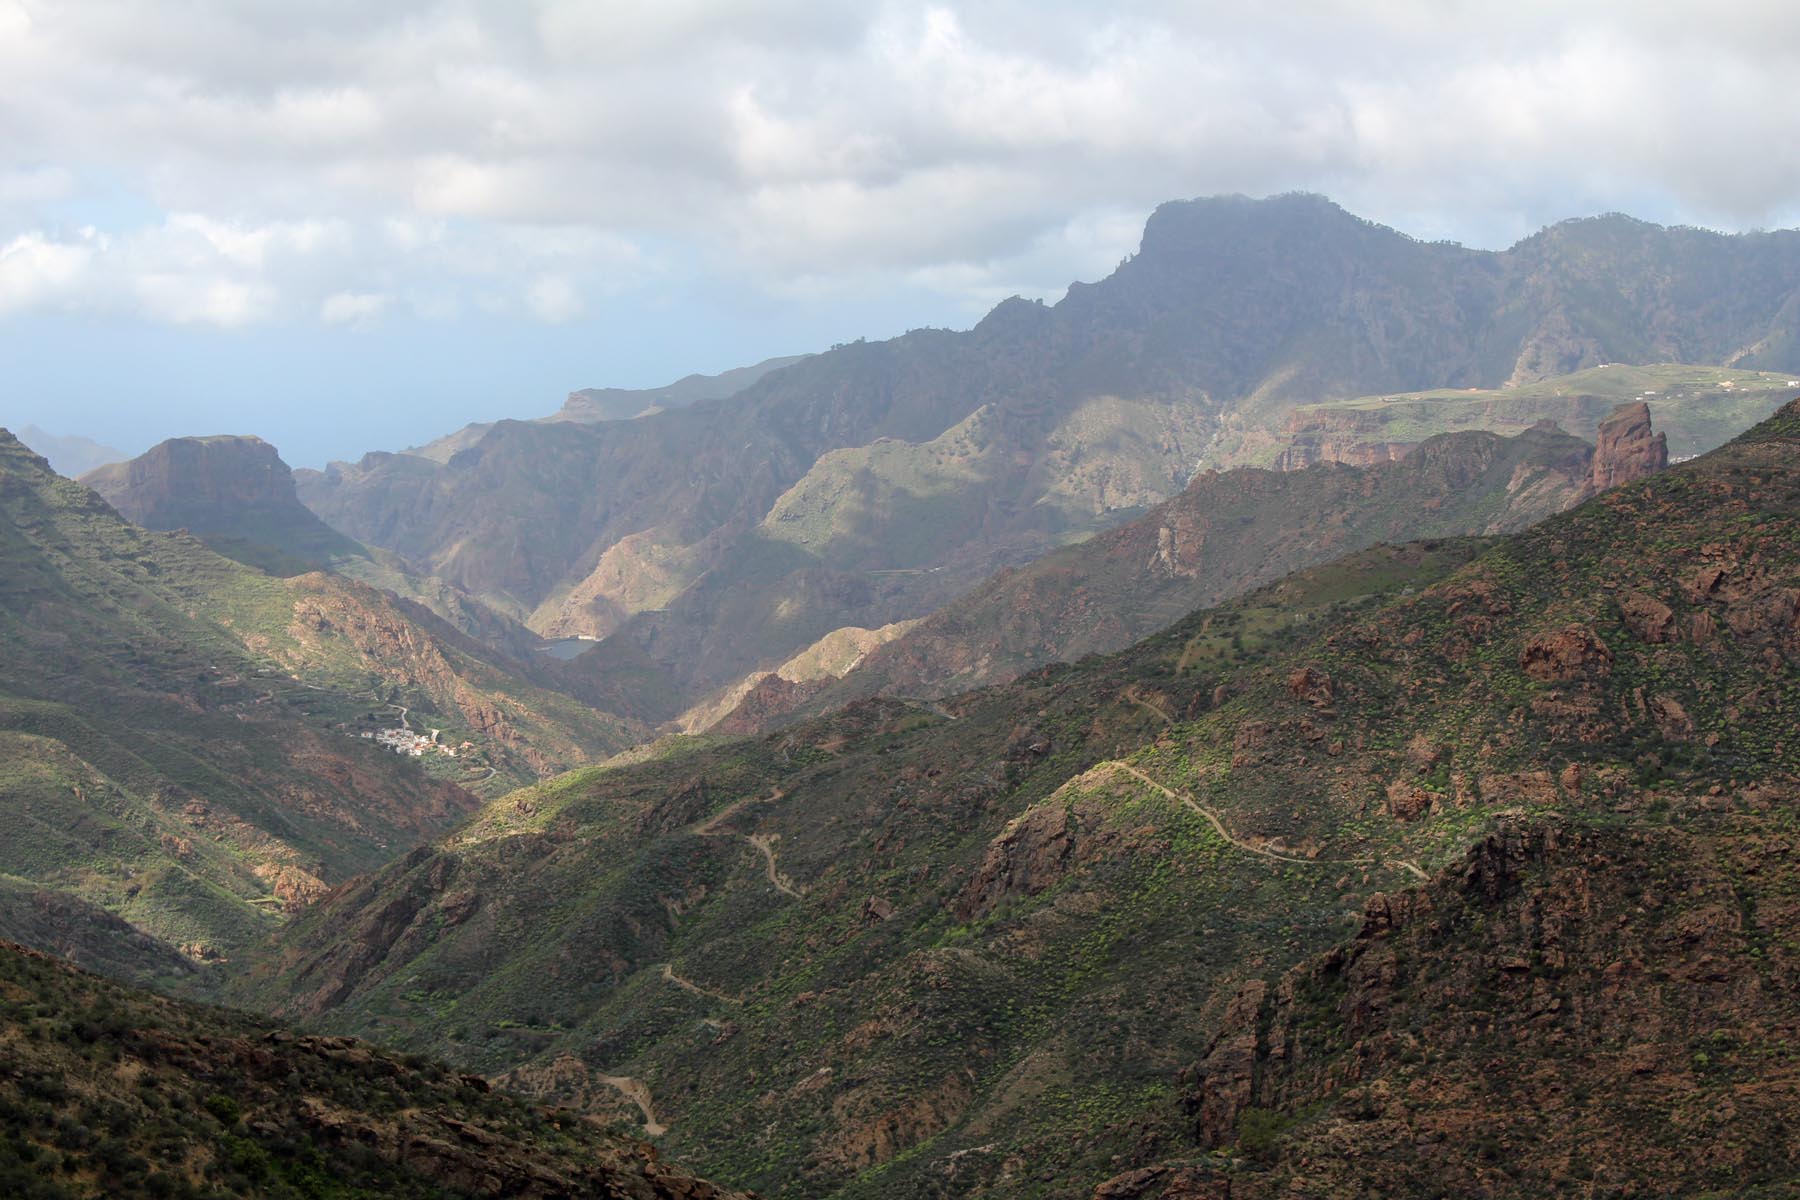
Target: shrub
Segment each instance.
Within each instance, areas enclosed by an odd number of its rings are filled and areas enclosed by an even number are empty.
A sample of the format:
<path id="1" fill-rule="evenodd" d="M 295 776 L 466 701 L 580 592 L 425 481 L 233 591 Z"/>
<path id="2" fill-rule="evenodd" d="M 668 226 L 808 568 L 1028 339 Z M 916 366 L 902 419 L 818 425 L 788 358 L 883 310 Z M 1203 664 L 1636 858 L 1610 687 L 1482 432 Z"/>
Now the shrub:
<path id="1" fill-rule="evenodd" d="M 1237 1123 L 1237 1144 L 1240 1152 L 1259 1161 L 1267 1161 L 1272 1158 L 1275 1145 L 1291 1123 L 1291 1119 L 1274 1110 L 1250 1107 L 1241 1111 Z"/>
<path id="2" fill-rule="evenodd" d="M 203 1102 L 203 1108 L 227 1127 L 236 1125 L 241 1118 L 241 1108 L 233 1098 L 221 1094 L 215 1093 L 206 1097 Z"/>

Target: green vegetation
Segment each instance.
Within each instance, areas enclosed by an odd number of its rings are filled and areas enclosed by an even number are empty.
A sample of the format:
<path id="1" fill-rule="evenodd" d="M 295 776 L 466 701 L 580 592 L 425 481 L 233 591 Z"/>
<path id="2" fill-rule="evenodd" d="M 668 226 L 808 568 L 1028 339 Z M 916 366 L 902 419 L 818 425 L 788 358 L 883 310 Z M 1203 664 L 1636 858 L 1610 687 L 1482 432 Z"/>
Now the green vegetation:
<path id="1" fill-rule="evenodd" d="M 1288 446 L 1307 436 L 1332 436 L 1346 445 L 1415 444 L 1438 434 L 1463 430 L 1484 430 L 1505 435 L 1517 434 L 1540 421 L 1554 421 L 1571 434 L 1591 439 L 1600 420 L 1618 404 L 1642 400 L 1648 404 L 1656 427 L 1667 434 L 1671 457 L 1686 458 L 1711 450 L 1772 413 L 1800 392 L 1795 373 L 1671 363 L 1647 365 L 1612 364 L 1501 388 L 1447 388 L 1305 404 L 1292 411 L 1287 432 L 1269 430 L 1228 439 L 1208 458 L 1209 465 L 1272 465 Z"/>
<path id="2" fill-rule="evenodd" d="M 640 1120 L 618 1078 L 646 1087 L 669 1149 L 715 1177 L 791 1196 L 907 1194 L 947 1175 L 998 1194 L 1085 1196 L 1143 1144 L 1200 1154 L 1177 1096 L 1182 1068 L 1205 1060 L 1238 985 L 1281 975 L 1353 935 L 1373 894 L 1396 895 L 1530 816 L 1649 837 L 1686 825 L 1725 795 L 1745 818 L 1792 829 L 1799 709 L 1791 596 L 1800 588 L 1800 473 L 1789 413 L 1710 457 L 1615 491 L 1515 536 L 1372 548 L 1191 616 L 1121 653 L 1043 669 L 930 709 L 898 701 L 868 701 L 754 741 L 688 740 L 497 800 L 466 834 L 383 872 L 293 925 L 242 994 L 321 1024 L 432 1052 L 617 1120 Z M 1218 1148 L 1241 1172 L 1273 1171 L 1322 1116 L 1273 1096 Z"/>
<path id="3" fill-rule="evenodd" d="M 554 769 L 601 757 L 631 742 L 633 727 L 509 672 L 507 661 L 431 617 L 369 587 L 315 572 L 282 579 L 222 557 L 189 535 L 150 532 L 125 523 L 90 490 L 57 477 L 7 434 L 0 437 L 0 689 L 0 800 L 9 818 L 0 871 L 96 903 L 197 956 L 233 955 L 332 885 L 450 827 L 477 803 L 458 783 L 502 790 Z M 410 707 L 412 726 L 479 743 L 468 755 L 436 763 L 438 780 L 356 734 L 399 722 L 398 706 Z M 0 931 L 63 940 L 17 912 Z M 144 971 L 162 971 L 153 954 Z"/>
<path id="4" fill-rule="evenodd" d="M 566 1114 L 539 1110 L 426 1060 L 385 1055 L 343 1039 L 308 1038 L 223 1010 L 188 1006 L 103 981 L 45 957 L 0 942 L 0 1048 L 8 1067 L 0 1079 L 0 1194 L 25 1200 L 57 1200 L 118 1195 L 207 1200 L 254 1196 L 282 1200 L 361 1200 L 510 1195 L 682 1197 L 724 1195 L 648 1158 L 640 1144 Z"/>

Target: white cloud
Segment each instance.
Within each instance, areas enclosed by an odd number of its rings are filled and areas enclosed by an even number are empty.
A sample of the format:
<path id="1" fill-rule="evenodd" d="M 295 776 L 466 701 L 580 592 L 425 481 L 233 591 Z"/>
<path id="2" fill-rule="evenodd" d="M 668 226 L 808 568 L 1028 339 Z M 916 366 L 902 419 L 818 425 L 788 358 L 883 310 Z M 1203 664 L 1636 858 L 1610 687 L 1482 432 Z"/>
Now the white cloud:
<path id="1" fill-rule="evenodd" d="M 533 281 L 527 292 L 527 304 L 531 311 L 542 320 L 552 323 L 566 322 L 581 314 L 583 307 L 582 299 L 573 283 L 566 278 L 558 276 L 544 276 Z"/>
<path id="2" fill-rule="evenodd" d="M 412 312 L 484 308 L 564 322 L 612 293 L 653 285 L 673 259 L 716 274 L 751 275 L 781 293 L 914 283 L 976 305 L 1003 288 L 1047 295 L 1129 251 L 1142 215 L 1159 200 L 1224 191 L 1319 190 L 1420 233 L 1495 245 L 1548 220 L 1605 208 L 1732 227 L 1786 223 L 1800 214 L 1800 109 L 1787 96 L 1800 55 L 1800 7 L 1772 2 L 1442 4 L 1441 0 L 1301 0 L 1282 6 L 1125 0 L 1102 9 L 1072 1 L 667 0 L 657 5 L 448 0 L 262 5 L 196 0 L 175 20 L 154 0 L 0 0 L 0 246 L 0 308 L 93 307 L 212 322 L 333 318 L 348 296 L 383 295 Z M 116 208 L 106 247 L 65 230 Z"/>
<path id="3" fill-rule="evenodd" d="M 75 242 L 53 242 L 40 232 L 33 231 L 15 237 L 0 248 L 0 316 L 31 309 L 64 305 L 82 282 L 97 250 L 94 239 L 88 238 Z"/>
<path id="4" fill-rule="evenodd" d="M 131 287 L 146 317 L 175 324 L 208 324 L 226 328 L 244 326 L 267 318 L 274 310 L 277 298 L 272 288 L 265 284 L 206 274 L 146 272 L 131 278 Z"/>
<path id="5" fill-rule="evenodd" d="M 392 297 L 382 293 L 358 292 L 337 292 L 326 297 L 320 305 L 319 319 L 329 325 L 348 325 L 354 327 L 365 327 L 388 308 Z"/>

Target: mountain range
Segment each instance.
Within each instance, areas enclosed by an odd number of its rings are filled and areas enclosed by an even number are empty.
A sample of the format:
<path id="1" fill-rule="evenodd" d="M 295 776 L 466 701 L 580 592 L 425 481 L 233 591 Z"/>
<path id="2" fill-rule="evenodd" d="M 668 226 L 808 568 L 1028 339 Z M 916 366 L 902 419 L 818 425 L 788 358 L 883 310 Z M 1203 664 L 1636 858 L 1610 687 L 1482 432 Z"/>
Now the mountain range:
<path id="1" fill-rule="evenodd" d="M 1607 362 L 1712 364 L 1787 372 L 1800 369 L 1800 233 L 1721 236 L 1612 216 L 1558 224 L 1500 253 L 1420 241 L 1356 218 L 1317 196 L 1257 200 L 1222 198 L 1166 204 L 1148 220 L 1140 250 L 1103 281 L 1074 285 L 1057 305 L 1005 301 L 968 333 L 921 329 L 887 342 L 848 344 L 768 372 L 742 391 L 624 422 L 499 422 L 446 461 L 388 453 L 298 476 L 301 498 L 335 528 L 388 550 L 544 634 L 604 637 L 593 671 L 650 670 L 669 683 L 628 715 L 660 722 L 755 670 L 767 670 L 839 627 L 877 628 L 934 611 L 995 573 L 1122 521 L 1178 494 L 1199 464 L 1278 430 L 1298 406 L 1436 388 L 1522 386 Z M 1700 450 L 1729 434 L 1713 426 Z"/>
<path id="2" fill-rule="evenodd" d="M 281 914 L 453 825 L 480 805 L 474 788 L 494 791 L 624 749 L 642 730 L 530 679 L 524 666 L 389 593 L 316 569 L 284 577 L 223 557 L 190 534 L 153 532 L 127 522 L 95 492 L 60 477 L 9 434 L 0 430 L 0 554 L 0 795 L 9 814 L 9 834 L 0 845 L 0 872 L 99 904 L 199 958 L 235 953 L 273 927 Z M 396 754 L 375 740 L 379 730 L 420 742 L 432 725 L 439 730 L 417 756 Z M 30 918 L 18 892 L 0 907 Z"/>
<path id="3" fill-rule="evenodd" d="M 1009 679 L 1032 667 L 1122 648 L 1197 609 L 1210 606 L 1292 572 L 1384 541 L 1517 531 L 1607 488 L 1660 471 L 1667 465 L 1666 438 L 1652 431 L 1647 408 L 1643 403 L 1622 406 L 1598 426 L 1599 447 L 1590 446 L 1546 422 L 1509 438 L 1473 431 L 1431 437 L 1405 458 L 1364 468 L 1333 463 L 1287 472 L 1246 469 L 1202 472 L 1182 493 L 1131 522 L 996 577 L 865 652 L 850 667 L 806 686 L 764 676 L 724 722 L 743 732 L 770 724 L 792 705 L 819 712 L 866 696 L 935 697 Z"/>

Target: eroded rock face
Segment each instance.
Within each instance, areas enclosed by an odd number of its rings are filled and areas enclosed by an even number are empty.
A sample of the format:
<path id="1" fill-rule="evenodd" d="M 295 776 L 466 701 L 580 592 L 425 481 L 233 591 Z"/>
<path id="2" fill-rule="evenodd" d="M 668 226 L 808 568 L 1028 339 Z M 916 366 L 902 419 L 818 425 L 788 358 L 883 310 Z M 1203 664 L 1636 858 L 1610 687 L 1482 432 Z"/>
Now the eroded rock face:
<path id="1" fill-rule="evenodd" d="M 1587 494 L 1592 495 L 1618 485 L 1649 476 L 1666 468 L 1668 464 L 1666 434 L 1652 432 L 1650 412 L 1646 403 L 1639 402 L 1620 406 L 1598 426 L 1596 449 L 1589 471 Z"/>
<path id="2" fill-rule="evenodd" d="M 1287 687 L 1290 695 L 1321 709 L 1329 707 L 1335 698 L 1335 685 L 1329 674 L 1320 668 L 1309 665 L 1293 670 L 1287 680 Z"/>
<path id="3" fill-rule="evenodd" d="M 1642 640 L 1649 643 L 1660 643 L 1673 640 L 1676 630 L 1676 622 L 1673 610 L 1658 599 L 1636 591 L 1625 594 L 1620 600 L 1621 616 L 1625 624 Z"/>
<path id="4" fill-rule="evenodd" d="M 82 479 L 131 521 L 155 529 L 193 527 L 196 519 L 203 521 L 215 514 L 253 509 L 300 509 L 292 474 L 273 446 L 255 437 L 224 436 L 168 439 L 131 461 L 102 466 Z"/>
<path id="5" fill-rule="evenodd" d="M 1259 1050 L 1259 1024 L 1268 989 L 1264 982 L 1259 980 L 1244 984 L 1231 999 L 1220 1029 L 1204 1059 L 1183 1075 L 1189 1089 L 1187 1107 L 1194 1117 L 1201 1145 L 1211 1147 L 1234 1138 L 1240 1112 L 1254 1103 Z"/>
<path id="6" fill-rule="evenodd" d="M 1079 817 L 1068 805 L 1054 800 L 1028 810 L 991 843 L 981 866 L 960 895 L 956 909 L 961 919 L 968 920 L 987 915 L 1004 898 L 1013 894 L 1032 895 L 1051 885 L 1064 874 L 1082 832 Z"/>
<path id="7" fill-rule="evenodd" d="M 1611 672 L 1612 654 L 1594 631 L 1582 625 L 1572 624 L 1558 632 L 1537 635 L 1527 642 L 1519 658 L 1520 666 L 1529 677 L 1543 682 L 1564 682 L 1603 678 Z"/>
<path id="8" fill-rule="evenodd" d="M 1186 1164 L 1141 1167 L 1110 1180 L 1096 1196 L 1114 1197 L 1477 1194 L 1500 1196 L 1567 1194 L 1592 1179 L 1621 1194 L 1688 1194 L 1705 1178 L 1788 1178 L 1800 1147 L 1785 1118 L 1800 1091 L 1793 1065 L 1752 1065 L 1772 1031 L 1795 1028 L 1794 959 L 1755 949 L 1756 929 L 1793 920 L 1791 837 L 1764 832 L 1594 831 L 1547 822 L 1504 826 L 1431 884 L 1409 892 L 1371 896 L 1356 938 L 1271 982 L 1240 988 L 1206 1057 L 1183 1074 L 1186 1107 L 1202 1147 L 1240 1141 L 1246 1109 L 1263 1110 L 1291 1130 L 1263 1151 L 1264 1169 L 1232 1175 L 1230 1192 L 1185 1192 L 1173 1186 Z M 1669 1125 L 1734 1131 L 1699 1156 L 1657 1137 Z M 1475 1142 L 1509 1146 L 1505 1178 Z"/>

